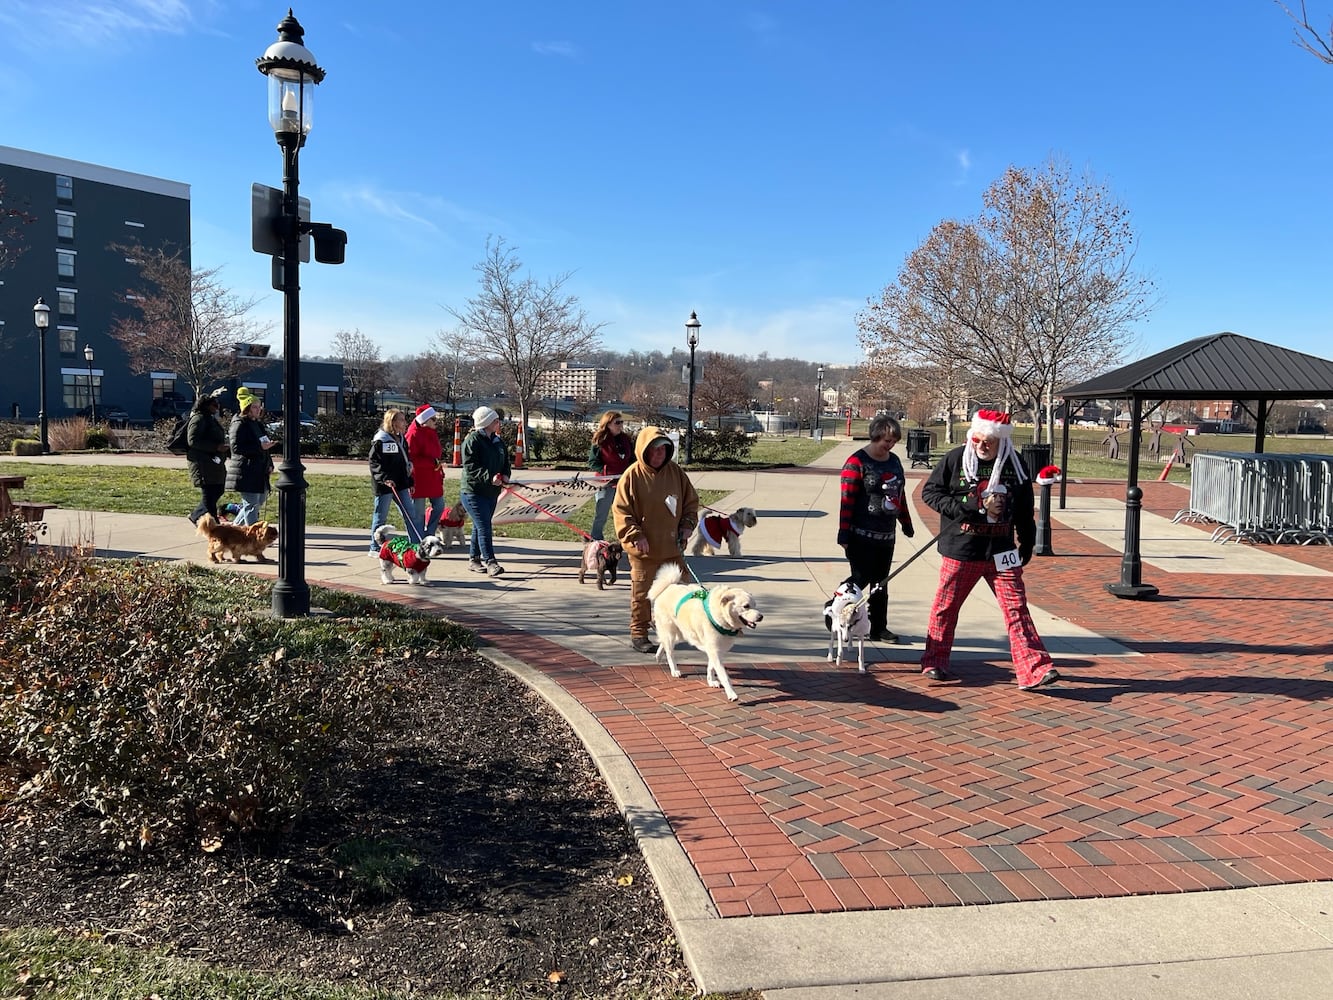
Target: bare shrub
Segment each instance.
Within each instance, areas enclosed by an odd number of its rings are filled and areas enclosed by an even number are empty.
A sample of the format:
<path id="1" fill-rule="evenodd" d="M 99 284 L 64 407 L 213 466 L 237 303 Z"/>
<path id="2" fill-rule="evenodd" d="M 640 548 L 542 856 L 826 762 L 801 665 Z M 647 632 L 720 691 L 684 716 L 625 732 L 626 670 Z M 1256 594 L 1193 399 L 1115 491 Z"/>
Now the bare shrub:
<path id="1" fill-rule="evenodd" d="M 81 417 L 72 417 L 48 422 L 48 440 L 53 451 L 80 451 L 85 449 L 89 427 L 88 419 Z"/>

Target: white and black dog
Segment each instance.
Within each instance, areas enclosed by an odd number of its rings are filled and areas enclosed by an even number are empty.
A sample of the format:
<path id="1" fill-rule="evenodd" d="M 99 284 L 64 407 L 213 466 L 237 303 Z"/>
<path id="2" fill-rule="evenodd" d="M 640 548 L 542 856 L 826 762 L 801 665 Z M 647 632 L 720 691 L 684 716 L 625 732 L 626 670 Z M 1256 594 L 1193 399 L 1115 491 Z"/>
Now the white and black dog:
<path id="1" fill-rule="evenodd" d="M 447 550 L 444 544 L 436 535 L 428 536 L 419 544 L 413 543 L 408 536 L 396 534 L 392 525 L 385 524 L 377 528 L 373 536 L 376 543 L 380 545 L 379 558 L 381 580 L 385 585 L 394 582 L 393 570 L 396 565 L 405 571 L 411 584 L 422 585 L 426 584 L 426 574 L 432 559 L 442 557 Z"/>
<path id="2" fill-rule="evenodd" d="M 741 507 L 730 515 L 714 514 L 706 516 L 700 520 L 692 536 L 689 547 L 690 554 L 696 556 L 704 554 L 715 555 L 724 547 L 729 555 L 734 557 L 742 555 L 740 536 L 747 527 L 754 527 L 757 522 L 756 511 L 750 507 Z"/>
<path id="3" fill-rule="evenodd" d="M 865 673 L 864 642 L 870 631 L 868 601 L 860 587 L 850 580 L 839 585 L 833 596 L 824 606 L 824 622 L 830 633 L 827 661 L 836 665 L 841 665 L 844 650 L 854 642 L 857 648 L 858 669 L 860 673 Z"/>

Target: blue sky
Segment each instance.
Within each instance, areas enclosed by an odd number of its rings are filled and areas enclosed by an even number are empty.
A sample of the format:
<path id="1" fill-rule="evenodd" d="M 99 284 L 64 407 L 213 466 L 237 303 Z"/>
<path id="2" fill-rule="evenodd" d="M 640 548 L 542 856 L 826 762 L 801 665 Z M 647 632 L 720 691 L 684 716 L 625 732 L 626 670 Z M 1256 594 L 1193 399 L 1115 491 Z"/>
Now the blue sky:
<path id="1" fill-rule="evenodd" d="M 1161 302 L 1140 330 L 1139 355 L 1224 329 L 1327 357 L 1333 321 L 1333 70 L 1293 44 L 1293 25 L 1270 0 L 1127 0 L 1111 5 L 1048 0 L 701 2 L 455 2 L 376 4 L 318 0 L 294 6 L 310 48 L 329 75 L 316 93 L 314 128 L 301 159 L 302 194 L 313 200 L 315 218 L 348 230 L 347 264 L 302 268 L 302 351 L 321 354 L 339 328 L 360 328 L 389 356 L 424 351 L 472 293 L 488 235 L 504 236 L 538 279 L 572 271 L 568 285 L 617 350 L 680 348 L 691 309 L 702 321 L 702 348 L 839 363 L 859 361 L 854 317 L 941 219 L 977 215 L 983 190 L 1011 164 L 1039 167 L 1052 153 L 1096 174 L 1129 207 L 1139 241 L 1137 265 L 1154 280 Z M 5 0 L 0 7 L 0 143 L 190 183 L 195 260 L 240 292 L 261 297 L 255 316 L 273 321 L 278 348 L 282 298 L 269 287 L 269 260 L 250 251 L 250 184 L 281 185 L 281 157 L 267 122 L 265 82 L 253 62 L 273 40 L 287 5 L 247 0 Z M 1333 20 L 1333 0 L 1308 0 L 1316 24 Z"/>

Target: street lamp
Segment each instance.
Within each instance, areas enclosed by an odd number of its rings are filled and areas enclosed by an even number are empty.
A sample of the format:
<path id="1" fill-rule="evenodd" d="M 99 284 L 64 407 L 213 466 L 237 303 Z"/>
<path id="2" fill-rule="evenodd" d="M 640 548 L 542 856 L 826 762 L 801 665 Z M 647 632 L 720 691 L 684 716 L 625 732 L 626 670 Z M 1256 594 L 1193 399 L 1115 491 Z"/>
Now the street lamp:
<path id="1" fill-rule="evenodd" d="M 824 376 L 824 367 L 821 363 L 817 369 L 817 390 L 815 402 L 814 411 L 812 418 L 811 437 L 815 437 L 815 429 L 817 424 L 820 420 L 822 414 L 823 402 L 822 388 Z"/>
<path id="2" fill-rule="evenodd" d="M 255 63 L 268 80 L 268 117 L 283 155 L 283 185 L 282 212 L 273 225 L 282 238 L 281 287 L 284 296 L 283 401 L 283 462 L 278 466 L 279 566 L 272 601 L 274 614 L 285 619 L 309 614 L 310 592 L 305 579 L 305 507 L 307 486 L 300 457 L 300 338 L 298 269 L 302 225 L 299 215 L 299 152 L 312 125 L 314 87 L 326 76 L 302 41 L 304 30 L 290 11 L 277 27 L 278 38 Z"/>
<path id="3" fill-rule="evenodd" d="M 39 424 L 41 449 L 43 454 L 48 454 L 50 450 L 48 429 L 47 406 L 46 344 L 46 334 L 50 320 L 50 308 L 44 301 L 44 297 L 39 297 L 33 308 L 35 325 L 39 334 Z"/>
<path id="4" fill-rule="evenodd" d="M 692 448 L 694 429 L 695 355 L 699 341 L 701 324 L 698 320 L 696 312 L 692 311 L 689 320 L 685 323 L 687 342 L 690 352 L 688 382 L 687 413 L 687 425 L 684 452 L 684 461 L 688 466 L 692 461 Z"/>
<path id="5" fill-rule="evenodd" d="M 93 371 L 94 352 L 90 345 L 85 345 L 84 351 L 84 355 L 88 368 L 89 403 L 90 422 L 96 423 Z"/>

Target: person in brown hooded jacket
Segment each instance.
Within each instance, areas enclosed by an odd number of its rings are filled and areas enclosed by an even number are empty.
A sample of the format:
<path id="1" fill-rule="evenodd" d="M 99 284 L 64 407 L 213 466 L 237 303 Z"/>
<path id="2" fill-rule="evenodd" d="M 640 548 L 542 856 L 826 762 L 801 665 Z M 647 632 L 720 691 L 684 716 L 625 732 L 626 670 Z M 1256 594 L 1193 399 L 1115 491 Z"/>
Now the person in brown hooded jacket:
<path id="1" fill-rule="evenodd" d="M 656 646 L 648 637 L 652 608 L 647 594 L 656 574 L 664 564 L 677 563 L 689 575 L 682 552 L 698 521 L 698 495 L 687 474 L 673 460 L 674 446 L 670 438 L 656 426 L 644 426 L 637 436 L 635 444 L 636 462 L 621 475 L 612 507 L 616 537 L 623 546 L 630 563 L 630 626 L 631 644 L 636 651 L 651 654 L 656 652 Z"/>

